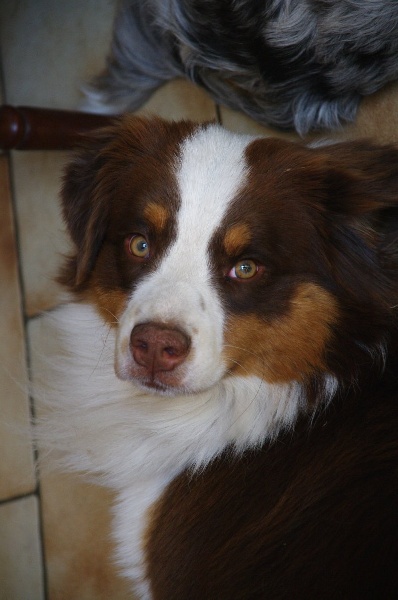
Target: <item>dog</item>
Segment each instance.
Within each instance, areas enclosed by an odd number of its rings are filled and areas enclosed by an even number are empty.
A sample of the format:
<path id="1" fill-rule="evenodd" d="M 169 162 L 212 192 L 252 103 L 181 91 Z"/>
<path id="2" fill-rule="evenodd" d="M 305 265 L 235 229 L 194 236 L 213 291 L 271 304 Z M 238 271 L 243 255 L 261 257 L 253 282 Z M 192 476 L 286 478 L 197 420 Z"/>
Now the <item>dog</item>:
<path id="1" fill-rule="evenodd" d="M 113 526 L 117 562 L 140 598 L 159 600 L 337 599 L 394 598 L 397 590 L 398 446 L 397 296 L 398 148 L 359 141 L 312 147 L 279 139 L 234 134 L 213 123 L 174 122 L 128 115 L 88 137 L 67 168 L 61 194 L 64 217 L 75 248 L 59 275 L 76 299 L 51 313 L 47 339 L 58 339 L 59 349 L 50 357 L 38 428 L 39 441 L 65 469 L 82 472 L 117 491 Z"/>
<path id="2" fill-rule="evenodd" d="M 139 108 L 157 87 L 175 77 L 186 77 L 207 90 L 217 102 L 246 113 L 259 123 L 283 129 L 294 129 L 303 136 L 310 131 L 335 129 L 355 119 L 361 98 L 373 93 L 398 77 L 398 6 L 389 0 L 271 0 L 260 2 L 253 0 L 124 0 L 116 19 L 111 50 L 106 69 L 87 90 L 87 110 L 121 112 Z"/>

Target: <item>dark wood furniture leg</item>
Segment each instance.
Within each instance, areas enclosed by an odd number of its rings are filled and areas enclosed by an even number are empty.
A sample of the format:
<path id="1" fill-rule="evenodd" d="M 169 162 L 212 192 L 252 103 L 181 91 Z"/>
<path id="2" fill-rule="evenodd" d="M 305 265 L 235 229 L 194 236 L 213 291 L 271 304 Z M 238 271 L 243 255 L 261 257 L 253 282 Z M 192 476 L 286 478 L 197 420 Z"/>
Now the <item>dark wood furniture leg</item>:
<path id="1" fill-rule="evenodd" d="M 70 149 L 77 145 L 81 136 L 91 130 L 105 126 L 111 123 L 115 117 L 110 116 L 73 111 L 48 109 L 28 107 L 15 107 L 3 104 L 0 108 L 0 149 L 7 150 L 11 149 L 26 150 L 65 150 Z"/>

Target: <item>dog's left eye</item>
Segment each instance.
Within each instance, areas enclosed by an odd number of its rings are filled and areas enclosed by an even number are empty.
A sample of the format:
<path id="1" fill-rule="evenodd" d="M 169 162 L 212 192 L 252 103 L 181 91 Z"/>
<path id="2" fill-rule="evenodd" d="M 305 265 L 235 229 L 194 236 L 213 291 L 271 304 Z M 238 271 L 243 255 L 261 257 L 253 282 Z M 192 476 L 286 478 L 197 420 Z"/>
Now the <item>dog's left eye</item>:
<path id="1" fill-rule="evenodd" d="M 128 237 L 125 241 L 125 247 L 128 253 L 139 258 L 147 258 L 150 252 L 150 248 L 148 240 L 142 235 L 138 234 L 133 235 Z"/>
<path id="2" fill-rule="evenodd" d="M 246 280 L 253 278 L 259 271 L 259 267 L 253 260 L 249 259 L 247 260 L 242 260 L 236 263 L 232 268 L 228 274 L 229 277 L 234 278 Z"/>

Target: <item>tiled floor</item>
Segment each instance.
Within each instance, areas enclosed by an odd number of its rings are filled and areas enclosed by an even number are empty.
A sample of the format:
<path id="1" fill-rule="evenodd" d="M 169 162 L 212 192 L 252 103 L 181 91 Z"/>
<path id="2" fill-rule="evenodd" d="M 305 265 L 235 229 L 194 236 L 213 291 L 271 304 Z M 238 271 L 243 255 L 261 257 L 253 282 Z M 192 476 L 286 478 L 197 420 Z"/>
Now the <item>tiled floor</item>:
<path id="1" fill-rule="evenodd" d="M 63 152 L 37 152 L 0 153 L 0 305 L 2 317 L 0 345 L 0 600 L 80 600 L 123 599 L 132 597 L 124 581 L 118 577 L 110 559 L 109 518 L 110 494 L 70 476 L 55 474 L 42 476 L 38 482 L 34 472 L 34 454 L 29 439 L 29 418 L 31 410 L 27 380 L 28 367 L 35 368 L 37 353 L 46 353 L 50 343 L 42 329 L 42 312 L 60 303 L 62 293 L 53 278 L 68 244 L 60 217 L 57 196 L 62 169 L 66 156 Z M 79 85 L 100 70 L 107 50 L 116 0 L 69 0 L 65 2 L 50 0 L 3 0 L 0 4 L 1 67 L 3 76 L 2 101 L 7 103 L 60 108 L 76 108 L 81 100 Z M 222 107 L 217 110 L 210 97 L 184 81 L 175 81 L 165 86 L 152 97 L 144 110 L 170 118 L 214 119 L 218 116 L 226 127 L 236 131 L 261 133 L 267 131 L 245 117 Z M 338 137 L 374 136 L 381 141 L 398 141 L 398 87 L 392 86 L 364 103 L 357 124 L 341 132 Z"/>

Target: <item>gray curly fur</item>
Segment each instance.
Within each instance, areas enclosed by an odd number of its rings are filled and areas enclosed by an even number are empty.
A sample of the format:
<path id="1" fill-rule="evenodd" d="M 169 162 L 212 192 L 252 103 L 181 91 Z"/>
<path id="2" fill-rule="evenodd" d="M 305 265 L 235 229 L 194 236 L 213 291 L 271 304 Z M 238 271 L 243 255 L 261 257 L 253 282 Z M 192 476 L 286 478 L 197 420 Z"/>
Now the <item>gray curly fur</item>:
<path id="1" fill-rule="evenodd" d="M 184 76 L 205 88 L 217 102 L 242 111 L 261 123 L 284 129 L 296 129 L 302 136 L 311 130 L 332 129 L 355 119 L 360 98 L 374 92 L 398 76 L 398 0 L 124 0 L 116 19 L 112 47 L 105 73 L 98 77 L 88 93 L 92 107 L 114 113 L 139 108 L 157 87 L 172 78 Z"/>

